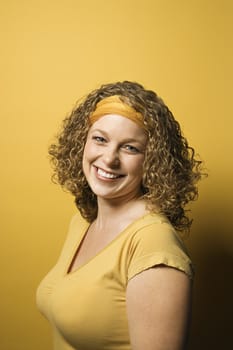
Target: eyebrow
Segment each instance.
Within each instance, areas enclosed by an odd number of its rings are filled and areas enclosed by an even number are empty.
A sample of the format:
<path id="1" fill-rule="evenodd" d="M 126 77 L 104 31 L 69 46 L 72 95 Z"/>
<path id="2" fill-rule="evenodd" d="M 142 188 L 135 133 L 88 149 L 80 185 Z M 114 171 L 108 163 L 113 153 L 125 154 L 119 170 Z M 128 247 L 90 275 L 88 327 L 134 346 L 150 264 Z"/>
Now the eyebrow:
<path id="1" fill-rule="evenodd" d="M 127 138 L 123 140 L 122 139 L 122 143 L 126 143 L 131 142 L 142 144 L 140 145 L 144 146 L 144 142 L 143 142 L 140 140 L 133 138 L 129 138 L 131 137 Z M 109 138 L 109 137 L 108 133 L 103 130 L 97 128 L 97 129 L 90 130 L 92 131 L 89 133 L 93 134 L 95 132 L 99 132 L 103 134 L 104 136 Z"/>

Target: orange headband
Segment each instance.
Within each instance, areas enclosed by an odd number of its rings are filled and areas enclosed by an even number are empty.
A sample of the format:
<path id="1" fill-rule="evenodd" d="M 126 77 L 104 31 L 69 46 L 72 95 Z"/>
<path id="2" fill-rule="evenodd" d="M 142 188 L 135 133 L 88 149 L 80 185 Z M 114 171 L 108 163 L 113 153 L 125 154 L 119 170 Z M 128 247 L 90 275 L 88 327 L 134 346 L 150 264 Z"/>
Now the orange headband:
<path id="1" fill-rule="evenodd" d="M 143 117 L 141 113 L 137 112 L 135 109 L 123 102 L 121 100 L 118 95 L 113 95 L 103 99 L 99 102 L 97 104 L 95 111 L 91 114 L 90 119 L 91 124 L 92 124 L 102 117 L 109 114 L 115 114 L 126 117 L 134 122 L 142 128 L 145 128 L 143 121 Z"/>

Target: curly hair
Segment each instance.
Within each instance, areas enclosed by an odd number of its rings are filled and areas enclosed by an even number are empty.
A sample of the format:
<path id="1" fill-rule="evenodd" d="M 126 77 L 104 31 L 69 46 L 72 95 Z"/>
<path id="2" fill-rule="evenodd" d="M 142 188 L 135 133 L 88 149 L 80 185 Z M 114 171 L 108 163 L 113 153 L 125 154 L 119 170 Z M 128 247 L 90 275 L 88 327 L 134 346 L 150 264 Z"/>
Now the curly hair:
<path id="1" fill-rule="evenodd" d="M 75 196 L 75 202 L 82 215 L 87 221 L 92 222 L 97 216 L 97 197 L 91 190 L 84 175 L 82 167 L 82 160 L 84 148 L 90 126 L 89 117 L 100 100 L 113 95 L 119 95 L 123 102 L 128 104 L 143 115 L 145 128 L 148 134 L 148 139 L 143 167 L 142 191 L 148 207 L 153 212 L 159 207 L 161 212 L 166 215 L 175 228 L 180 231 L 189 231 L 192 221 L 187 215 L 185 208 L 188 202 L 196 199 L 198 195 L 197 182 L 202 176 L 200 160 L 195 159 L 195 150 L 189 146 L 187 140 L 182 134 L 179 123 L 175 119 L 172 113 L 159 96 L 154 92 L 146 89 L 136 82 L 124 81 L 104 85 L 88 94 L 86 98 L 78 104 L 64 121 L 62 129 L 55 142 L 49 147 L 49 153 L 54 170 L 53 180 Z"/>

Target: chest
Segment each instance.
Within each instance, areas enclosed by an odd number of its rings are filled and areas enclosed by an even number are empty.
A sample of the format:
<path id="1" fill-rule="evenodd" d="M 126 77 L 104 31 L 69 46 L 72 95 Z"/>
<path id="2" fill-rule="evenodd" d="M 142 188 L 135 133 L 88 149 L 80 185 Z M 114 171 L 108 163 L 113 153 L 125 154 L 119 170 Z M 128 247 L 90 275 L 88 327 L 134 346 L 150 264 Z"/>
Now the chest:
<path id="1" fill-rule="evenodd" d="M 62 277 L 61 271 L 64 271 L 64 266 L 58 264 L 45 283 L 46 286 L 51 285 L 51 279 L 53 286 L 50 296 L 47 300 L 47 313 L 49 310 L 50 318 L 64 339 L 75 348 L 79 349 L 85 348 L 86 344 L 89 343 L 89 348 L 94 350 L 101 349 L 111 349 L 111 345 L 120 342 L 124 343 L 124 349 L 128 349 L 129 344 L 128 325 L 126 311 L 127 260 L 127 255 L 125 251 L 115 244 L 102 251 L 83 265 L 74 271 Z"/>
<path id="2" fill-rule="evenodd" d="M 121 229 L 117 227 L 116 228 L 103 231 L 101 230 L 96 230 L 95 228 L 89 227 L 86 233 L 77 247 L 68 269 L 68 272 L 71 273 L 73 272 L 90 261 L 94 258 L 106 248 L 107 248 L 110 243 L 114 241 L 114 240 L 119 234 Z"/>

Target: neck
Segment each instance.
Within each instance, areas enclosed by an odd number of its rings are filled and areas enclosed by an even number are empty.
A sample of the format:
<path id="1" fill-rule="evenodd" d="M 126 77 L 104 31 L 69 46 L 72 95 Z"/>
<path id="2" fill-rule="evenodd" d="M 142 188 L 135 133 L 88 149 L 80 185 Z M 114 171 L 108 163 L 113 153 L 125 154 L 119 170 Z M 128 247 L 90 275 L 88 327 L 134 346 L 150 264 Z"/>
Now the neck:
<path id="1" fill-rule="evenodd" d="M 128 200 L 124 199 L 124 201 L 118 201 L 111 200 L 111 201 L 104 199 L 98 198 L 98 213 L 96 223 L 99 227 L 103 227 L 115 225 L 119 226 L 120 225 L 124 226 L 130 223 L 136 219 L 146 214 L 147 213 L 145 201 L 141 198 L 136 198 Z"/>

